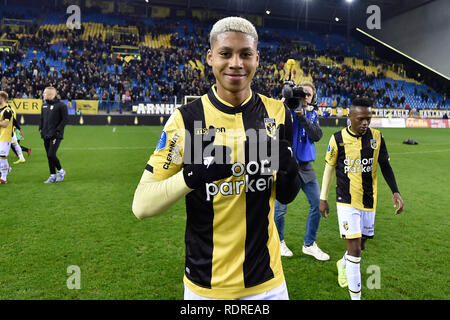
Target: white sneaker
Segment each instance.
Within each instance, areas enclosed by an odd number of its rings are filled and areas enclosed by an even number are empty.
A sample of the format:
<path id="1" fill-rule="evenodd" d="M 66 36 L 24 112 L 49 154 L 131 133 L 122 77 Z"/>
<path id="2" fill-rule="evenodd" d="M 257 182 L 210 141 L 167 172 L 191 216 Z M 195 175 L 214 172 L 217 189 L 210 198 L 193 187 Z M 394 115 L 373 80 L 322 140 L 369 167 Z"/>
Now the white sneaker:
<path id="1" fill-rule="evenodd" d="M 305 254 L 313 256 L 318 260 L 322 261 L 326 261 L 330 259 L 330 256 L 322 251 L 317 245 L 315 241 L 312 245 L 307 247 L 303 245 L 302 248 L 302 252 Z"/>
<path id="2" fill-rule="evenodd" d="M 281 256 L 290 257 L 294 256 L 293 255 L 292 251 L 288 248 L 284 240 L 280 242 L 281 254 Z"/>
<path id="3" fill-rule="evenodd" d="M 56 181 L 56 176 L 49 175 L 51 176 L 45 181 L 44 182 L 45 184 L 49 184 L 57 182 Z"/>
<path id="4" fill-rule="evenodd" d="M 59 182 L 63 181 L 64 177 L 64 176 L 66 173 L 64 169 L 62 169 L 57 172 L 56 181 L 54 182 Z"/>

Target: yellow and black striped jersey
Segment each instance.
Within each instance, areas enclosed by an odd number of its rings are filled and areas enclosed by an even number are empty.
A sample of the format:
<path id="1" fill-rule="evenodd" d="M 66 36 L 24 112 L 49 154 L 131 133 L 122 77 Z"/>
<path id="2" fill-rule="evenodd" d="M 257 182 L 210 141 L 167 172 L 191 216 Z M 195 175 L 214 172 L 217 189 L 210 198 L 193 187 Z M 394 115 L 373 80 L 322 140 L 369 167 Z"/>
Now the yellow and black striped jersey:
<path id="1" fill-rule="evenodd" d="M 6 128 L 0 127 L 0 142 L 11 142 L 13 133 L 13 117 L 14 115 L 12 109 L 8 106 L 6 106 L 0 109 L 0 121 L 9 120 L 9 124 Z"/>
<path id="2" fill-rule="evenodd" d="M 216 133 L 214 143 L 228 146 L 232 151 L 233 173 L 231 177 L 205 184 L 205 190 L 194 190 L 186 195 L 186 207 L 187 217 L 185 237 L 186 254 L 184 283 L 196 294 L 207 297 L 228 299 L 242 297 L 263 292 L 281 285 L 284 280 L 280 252 L 280 242 L 274 221 L 274 211 L 276 191 L 276 174 L 263 175 L 260 159 L 252 164 L 249 160 L 249 152 L 244 145 L 251 130 L 262 130 L 270 137 L 278 127 L 286 139 L 292 141 L 292 118 L 282 102 L 252 92 L 250 96 L 241 106 L 233 107 L 219 97 L 213 86 L 208 93 L 195 101 L 181 107 L 170 117 L 163 130 L 156 149 L 148 161 L 147 170 L 152 171 L 155 178 L 161 181 L 170 177 L 182 170 L 184 164 L 193 159 L 202 146 L 195 142 L 213 127 Z"/>
<path id="3" fill-rule="evenodd" d="M 336 187 L 336 204 L 347 205 L 361 210 L 370 211 L 376 210 L 377 198 L 377 169 L 379 161 L 387 161 L 389 158 L 384 139 L 380 131 L 370 127 L 365 134 L 361 136 L 356 135 L 350 130 L 349 126 L 331 136 L 325 158 L 326 162 L 330 165 L 336 167 L 337 186 Z"/>

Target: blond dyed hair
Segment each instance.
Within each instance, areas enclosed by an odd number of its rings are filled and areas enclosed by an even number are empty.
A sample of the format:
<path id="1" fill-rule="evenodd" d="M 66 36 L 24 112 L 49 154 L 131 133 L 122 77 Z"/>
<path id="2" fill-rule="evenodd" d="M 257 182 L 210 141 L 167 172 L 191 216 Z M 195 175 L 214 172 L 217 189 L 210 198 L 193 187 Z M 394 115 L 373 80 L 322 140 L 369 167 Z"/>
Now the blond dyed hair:
<path id="1" fill-rule="evenodd" d="M 216 22 L 213 26 L 210 32 L 209 40 L 210 42 L 210 47 L 216 40 L 218 35 L 227 32 L 240 32 L 250 36 L 258 43 L 258 35 L 256 29 L 253 24 L 249 21 L 243 18 L 239 17 L 226 17 Z"/>
<path id="2" fill-rule="evenodd" d="M 0 91 L 0 97 L 4 99 L 6 101 L 8 101 L 9 96 L 7 92 L 3 91 Z"/>

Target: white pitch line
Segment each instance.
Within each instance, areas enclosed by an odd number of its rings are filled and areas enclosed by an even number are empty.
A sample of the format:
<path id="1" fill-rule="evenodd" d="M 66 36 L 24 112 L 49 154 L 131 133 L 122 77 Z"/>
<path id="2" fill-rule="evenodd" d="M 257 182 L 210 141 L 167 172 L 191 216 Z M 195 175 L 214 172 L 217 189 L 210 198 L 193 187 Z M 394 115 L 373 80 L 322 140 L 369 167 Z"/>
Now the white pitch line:
<path id="1" fill-rule="evenodd" d="M 389 155 L 393 154 L 397 155 L 406 154 L 418 154 L 433 153 L 446 152 L 450 152 L 450 149 L 445 149 L 441 150 L 436 150 L 424 151 L 406 152 L 389 152 Z"/>
<path id="2" fill-rule="evenodd" d="M 70 151 L 85 150 L 93 151 L 120 150 L 152 150 L 152 147 L 65 147 L 67 148 L 62 148 L 59 150 L 64 151 Z M 450 149 L 443 149 L 441 150 L 420 151 L 402 152 L 389 152 L 389 154 L 397 155 L 406 154 L 418 154 L 431 153 L 450 152 Z"/>
<path id="3" fill-rule="evenodd" d="M 62 148 L 58 150 L 64 151 L 69 150 L 67 151 L 82 150 L 100 151 L 103 150 L 138 150 L 147 149 L 149 150 L 153 148 L 151 147 L 65 147 L 67 148 Z"/>

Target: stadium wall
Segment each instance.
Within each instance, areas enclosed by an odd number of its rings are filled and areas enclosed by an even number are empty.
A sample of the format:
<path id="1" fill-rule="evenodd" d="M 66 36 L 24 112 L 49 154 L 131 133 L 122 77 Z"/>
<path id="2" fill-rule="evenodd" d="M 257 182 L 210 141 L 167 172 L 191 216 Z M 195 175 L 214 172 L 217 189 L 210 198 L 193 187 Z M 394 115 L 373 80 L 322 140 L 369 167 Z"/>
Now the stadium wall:
<path id="1" fill-rule="evenodd" d="M 87 115 L 69 115 L 68 125 L 108 125 L 115 126 L 126 125 L 131 126 L 135 125 L 156 126 L 163 126 L 171 115 L 168 115 Z M 375 127 L 394 128 L 450 128 L 450 120 L 446 119 L 430 119 L 398 118 L 372 118 L 371 126 Z M 331 117 L 329 118 L 319 118 L 319 124 L 323 127 L 345 127 L 347 124 L 347 117 Z M 39 125 L 40 119 L 40 115 L 34 114 L 23 114 L 19 116 L 19 120 L 22 125 Z"/>
<path id="2" fill-rule="evenodd" d="M 158 126 L 163 126 L 171 115 L 68 115 L 68 125 L 127 125 L 131 126 L 135 125 Z M 34 114 L 21 114 L 19 117 L 19 122 L 23 125 L 39 125 L 40 119 L 40 115 Z M 345 126 L 347 122 L 347 118 L 320 118 L 320 126 Z"/>
<path id="3" fill-rule="evenodd" d="M 163 126 L 171 115 L 96 115 L 68 115 L 68 125 L 130 125 Z M 40 115 L 34 114 L 21 114 L 19 117 L 19 122 L 23 125 L 39 125 L 40 119 Z M 320 118 L 320 126 L 345 126 L 347 122 L 347 118 Z"/>
<path id="4" fill-rule="evenodd" d="M 163 126 L 170 116 L 171 115 L 147 115 L 143 116 L 129 115 L 68 115 L 68 125 L 138 125 L 157 126 Z M 18 115 L 19 121 L 21 125 L 39 125 L 40 121 L 40 115 L 36 114 L 22 114 Z"/>
<path id="5" fill-rule="evenodd" d="M 176 108 L 180 107 L 182 104 L 166 103 L 156 103 L 136 102 L 127 111 L 139 116 L 141 115 L 164 116 L 170 116 Z M 68 115 L 80 114 L 84 115 L 88 114 L 95 115 L 99 113 L 99 101 L 95 100 L 74 100 L 70 101 L 64 100 L 60 100 L 68 106 Z M 10 101 L 10 106 L 15 110 L 17 114 L 40 114 L 43 102 L 41 99 L 14 99 Z M 389 108 L 373 108 L 373 117 L 389 117 L 389 115 L 395 118 L 407 118 L 413 116 L 411 109 Z M 349 109 L 342 107 L 320 106 L 317 111 L 320 116 L 329 117 L 346 117 Z M 423 109 L 418 111 L 419 118 L 427 118 L 442 119 L 445 113 L 450 119 L 450 110 L 434 109 Z M 111 108 L 103 108 L 100 110 L 110 115 Z M 119 108 L 121 110 L 114 110 L 112 114 L 115 112 L 122 114 L 123 110 Z"/>
<path id="6" fill-rule="evenodd" d="M 177 108 L 181 106 L 181 104 L 159 103 L 148 103 L 144 102 L 142 103 L 136 102 L 132 107 L 132 112 L 138 115 L 159 115 L 170 114 Z M 406 118 L 411 117 L 413 113 L 411 109 L 395 108 L 373 108 L 373 117 L 388 117 L 389 113 L 393 117 Z M 343 107 L 319 106 L 317 111 L 320 116 L 324 116 L 339 117 L 347 116 L 348 109 Z M 450 118 L 450 110 L 434 109 L 424 109 L 417 111 L 421 118 L 435 118 L 442 119 L 445 113 Z"/>

